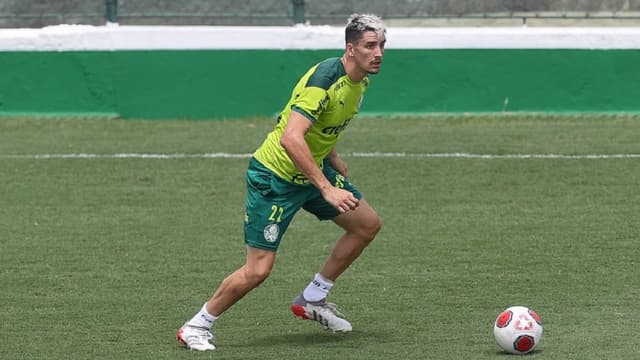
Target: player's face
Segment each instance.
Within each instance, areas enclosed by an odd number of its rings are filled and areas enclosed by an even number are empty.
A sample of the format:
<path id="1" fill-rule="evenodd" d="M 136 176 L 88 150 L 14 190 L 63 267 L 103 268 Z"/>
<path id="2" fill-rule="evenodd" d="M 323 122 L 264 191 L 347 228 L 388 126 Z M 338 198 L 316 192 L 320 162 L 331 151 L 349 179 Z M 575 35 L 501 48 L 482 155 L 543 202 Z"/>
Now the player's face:
<path id="1" fill-rule="evenodd" d="M 373 31 L 366 31 L 361 38 L 356 44 L 353 44 L 353 51 L 357 65 L 361 68 L 361 70 L 369 74 L 376 74 L 380 71 L 386 40 L 384 35 L 380 36 Z"/>

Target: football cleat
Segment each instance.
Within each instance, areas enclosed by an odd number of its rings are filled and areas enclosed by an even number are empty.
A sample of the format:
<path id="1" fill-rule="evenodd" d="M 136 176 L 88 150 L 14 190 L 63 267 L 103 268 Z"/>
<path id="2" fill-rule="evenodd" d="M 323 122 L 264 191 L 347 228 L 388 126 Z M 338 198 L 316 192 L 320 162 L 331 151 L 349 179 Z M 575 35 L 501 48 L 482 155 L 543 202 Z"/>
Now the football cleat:
<path id="1" fill-rule="evenodd" d="M 191 350 L 204 351 L 214 350 L 215 346 L 208 341 L 215 338 L 208 328 L 198 327 L 192 326 L 185 323 L 178 331 L 176 335 L 176 339 L 187 348 Z"/>
<path id="2" fill-rule="evenodd" d="M 295 298 L 291 306 L 291 309 L 294 315 L 306 320 L 314 320 L 318 322 L 326 328 L 334 332 L 348 332 L 352 331 L 352 326 L 337 309 L 336 305 L 332 303 L 328 303 L 326 299 L 316 302 L 308 302 L 300 295 Z"/>

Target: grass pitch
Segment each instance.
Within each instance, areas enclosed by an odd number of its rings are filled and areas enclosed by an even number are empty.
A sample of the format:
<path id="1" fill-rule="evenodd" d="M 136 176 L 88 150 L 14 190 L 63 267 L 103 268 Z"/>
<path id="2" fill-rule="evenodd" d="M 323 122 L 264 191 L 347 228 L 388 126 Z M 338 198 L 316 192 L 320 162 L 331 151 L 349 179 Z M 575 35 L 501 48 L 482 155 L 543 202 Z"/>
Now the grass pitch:
<path id="1" fill-rule="evenodd" d="M 202 305 L 225 275 L 244 262 L 242 228 L 246 159 L 274 124 L 272 119 L 217 121 L 132 121 L 89 119 L 0 119 L 0 358 L 5 359 L 505 359 L 492 338 L 494 317 L 509 305 L 527 305 L 538 311 L 544 322 L 544 338 L 531 359 L 640 359 L 638 300 L 640 296 L 639 222 L 640 206 L 640 119 L 631 116 L 488 116 L 361 118 L 351 124 L 339 149 L 349 163 L 353 181 L 382 216 L 385 226 L 374 243 L 340 280 L 330 295 L 354 324 L 354 333 L 333 335 L 316 324 L 295 319 L 289 312 L 289 303 L 317 271 L 339 233 L 336 227 L 300 212 L 283 241 L 272 277 L 221 317 L 215 328 L 218 350 L 204 354 L 188 353 L 173 340 L 176 329 Z"/>

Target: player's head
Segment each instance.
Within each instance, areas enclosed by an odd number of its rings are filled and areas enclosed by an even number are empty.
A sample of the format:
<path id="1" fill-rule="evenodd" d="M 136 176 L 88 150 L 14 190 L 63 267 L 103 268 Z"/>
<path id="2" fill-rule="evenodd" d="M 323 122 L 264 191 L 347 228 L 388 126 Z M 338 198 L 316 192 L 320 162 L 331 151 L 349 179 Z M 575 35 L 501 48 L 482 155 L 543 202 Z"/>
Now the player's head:
<path id="1" fill-rule="evenodd" d="M 378 16 L 369 14 L 352 14 L 349 18 L 345 30 L 345 55 L 356 64 L 359 69 L 365 73 L 374 74 L 379 72 L 386 41 L 386 29 L 384 24 Z"/>
<path id="2" fill-rule="evenodd" d="M 345 30 L 345 43 L 357 43 L 366 31 L 374 31 L 382 41 L 386 38 L 386 30 L 385 25 L 378 16 L 370 14 L 357 14 L 357 13 L 349 16 Z"/>

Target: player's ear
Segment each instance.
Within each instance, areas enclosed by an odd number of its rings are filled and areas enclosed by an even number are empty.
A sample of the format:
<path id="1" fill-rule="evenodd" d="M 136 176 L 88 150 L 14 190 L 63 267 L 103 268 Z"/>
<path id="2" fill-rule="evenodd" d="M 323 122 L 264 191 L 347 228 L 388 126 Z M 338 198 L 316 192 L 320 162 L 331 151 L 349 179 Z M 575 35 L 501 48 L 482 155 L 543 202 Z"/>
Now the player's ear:
<path id="1" fill-rule="evenodd" d="M 353 44 L 351 43 L 347 43 L 347 47 L 346 51 L 348 56 L 352 57 L 355 56 Z"/>

